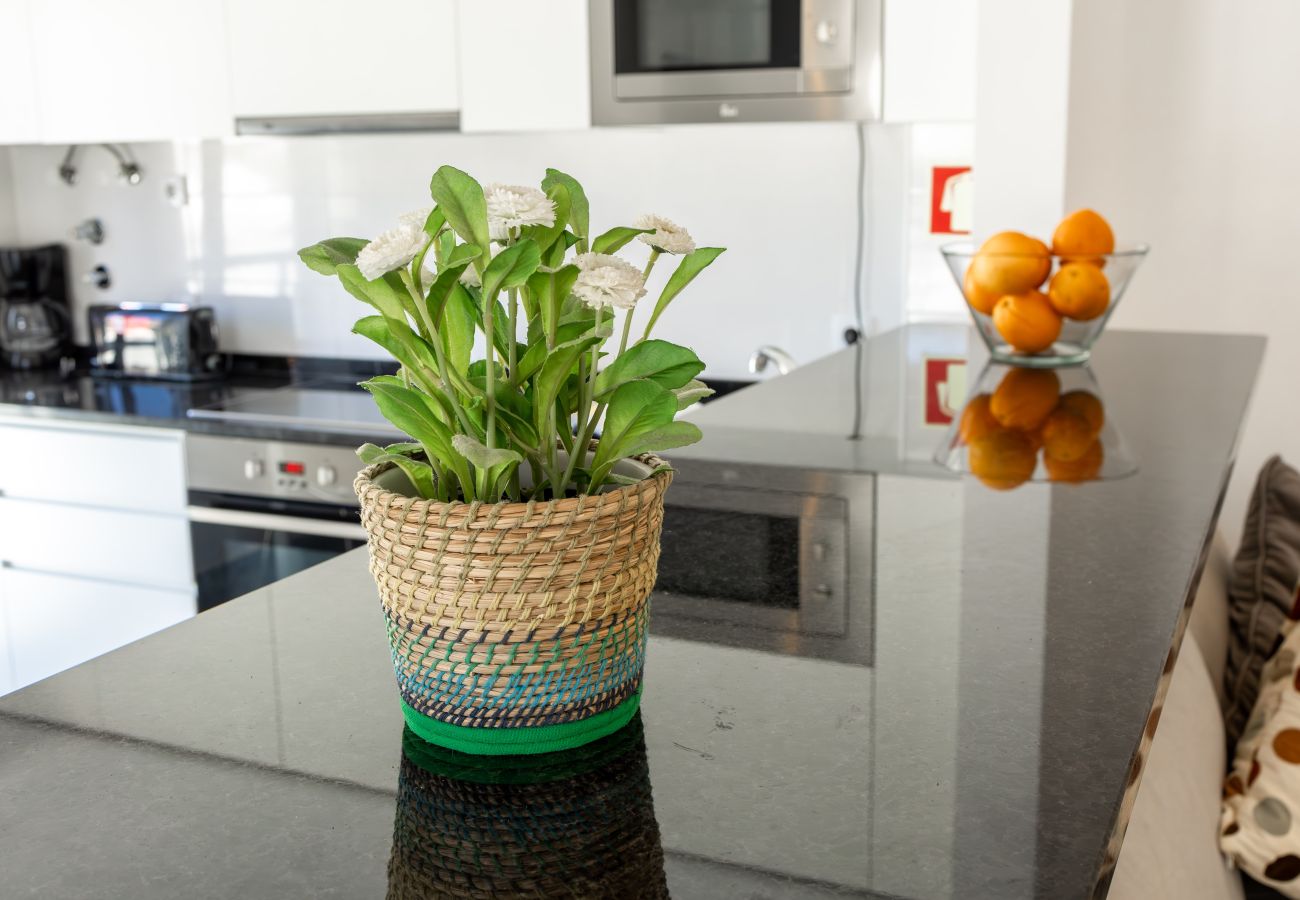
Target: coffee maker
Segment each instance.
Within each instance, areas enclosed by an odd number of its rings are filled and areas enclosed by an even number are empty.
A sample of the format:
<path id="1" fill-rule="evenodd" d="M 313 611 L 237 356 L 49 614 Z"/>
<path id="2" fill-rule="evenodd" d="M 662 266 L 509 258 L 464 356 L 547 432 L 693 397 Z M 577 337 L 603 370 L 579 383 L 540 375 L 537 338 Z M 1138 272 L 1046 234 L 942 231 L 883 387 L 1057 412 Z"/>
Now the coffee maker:
<path id="1" fill-rule="evenodd" d="M 66 250 L 61 244 L 29 248 L 0 248 L 0 358 L 8 368 L 21 370 L 57 367 L 72 353 Z"/>

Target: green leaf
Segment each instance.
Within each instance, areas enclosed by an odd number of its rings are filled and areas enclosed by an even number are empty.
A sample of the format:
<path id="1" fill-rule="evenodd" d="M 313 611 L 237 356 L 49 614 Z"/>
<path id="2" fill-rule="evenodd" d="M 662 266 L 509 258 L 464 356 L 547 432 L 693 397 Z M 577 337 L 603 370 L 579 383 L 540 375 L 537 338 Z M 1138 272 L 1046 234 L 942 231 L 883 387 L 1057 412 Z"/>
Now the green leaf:
<path id="1" fill-rule="evenodd" d="M 596 337 L 607 339 L 612 333 L 612 323 L 603 323 L 599 332 L 592 332 L 593 323 L 574 322 L 558 327 L 555 350 L 587 337 Z M 527 380 L 539 369 L 553 350 L 547 347 L 544 339 L 529 346 L 518 362 L 518 381 L 522 383 Z M 584 345 L 590 347 L 590 341 Z"/>
<path id="2" fill-rule="evenodd" d="M 482 276 L 483 292 L 486 297 L 495 298 L 501 290 L 520 287 L 524 285 L 540 264 L 540 252 L 536 243 L 529 239 L 523 239 L 504 249 L 491 260 Z"/>
<path id="3" fill-rule="evenodd" d="M 564 263 L 564 258 L 568 249 L 579 242 L 579 238 L 570 231 L 566 230 L 560 234 L 560 238 L 553 243 L 543 255 L 543 265 L 550 269 L 559 269 Z"/>
<path id="4" fill-rule="evenodd" d="M 334 275 L 340 265 L 353 264 L 360 250 L 369 242 L 359 238 L 333 238 L 315 244 L 297 251 L 300 259 L 312 270 L 325 275 Z"/>
<path id="5" fill-rule="evenodd" d="M 530 399 L 522 394 L 503 377 L 494 380 L 497 417 L 519 441 L 535 448 L 540 442 L 537 432 L 532 424 L 533 412 Z M 476 374 L 470 378 L 471 383 L 480 391 L 482 397 L 486 397 L 485 368 L 483 373 Z M 475 397 L 475 403 L 485 409 L 482 398 Z"/>
<path id="6" fill-rule="evenodd" d="M 451 441 L 452 431 L 441 419 L 436 400 L 420 391 L 407 387 L 398 378 L 391 376 L 378 376 L 360 384 L 371 393 L 381 413 L 389 422 L 421 444 L 429 458 L 453 469 L 460 480 L 463 487 L 472 484 L 467 462 L 455 449 Z"/>
<path id="7" fill-rule="evenodd" d="M 541 184 L 543 190 L 550 191 L 556 184 L 562 184 L 568 192 L 570 201 L 570 211 L 569 220 L 584 250 L 590 233 L 589 203 L 584 190 L 578 181 L 565 173 L 549 167 Z"/>
<path id="8" fill-rule="evenodd" d="M 485 248 L 490 246 L 485 197 L 481 186 L 468 174 L 451 166 L 445 165 L 440 167 L 431 179 L 430 188 L 431 195 L 449 224 L 466 242 Z"/>
<path id="9" fill-rule="evenodd" d="M 523 457 L 516 451 L 506 448 L 489 448 L 475 438 L 462 434 L 452 436 L 452 442 L 457 451 L 462 455 L 472 464 L 480 468 L 491 470 L 499 466 L 505 466 L 513 463 L 517 464 L 523 461 Z"/>
<path id="10" fill-rule="evenodd" d="M 427 217 L 423 227 L 424 232 L 431 237 L 436 237 L 443 229 L 447 223 L 445 215 L 440 208 L 435 206 Z"/>
<path id="11" fill-rule="evenodd" d="M 433 376 L 437 373 L 436 358 L 432 348 L 423 338 L 413 332 L 407 323 L 382 316 L 368 316 L 357 321 L 352 328 L 353 333 L 363 336 L 382 347 L 401 364 L 410 370 L 418 370 L 422 375 Z"/>
<path id="12" fill-rule="evenodd" d="M 538 433 L 545 433 L 541 419 L 545 412 L 555 401 L 566 381 L 572 373 L 581 355 L 594 345 L 602 341 L 602 338 L 593 336 L 573 342 L 563 347 L 558 347 L 548 356 L 533 380 L 533 406 L 535 421 Z"/>
<path id="13" fill-rule="evenodd" d="M 592 242 L 591 248 L 592 252 L 610 254 L 614 253 L 639 235 L 653 233 L 655 229 L 642 229 L 623 226 L 617 226 L 603 233 Z"/>
<path id="14" fill-rule="evenodd" d="M 536 272 L 528 278 L 528 288 L 538 305 L 539 319 L 530 319 L 528 341 L 532 343 L 550 333 L 553 321 L 557 318 L 564 298 L 568 296 L 579 274 L 578 268 L 573 265 L 566 265 L 553 272 Z"/>
<path id="15" fill-rule="evenodd" d="M 337 266 L 337 274 L 345 289 L 355 297 L 373 306 L 386 317 L 406 322 L 407 308 L 402 299 L 406 292 L 398 290 L 389 279 L 381 278 L 371 281 L 366 279 L 355 265 L 345 264 Z"/>
<path id="16" fill-rule="evenodd" d="M 410 481 L 420 496 L 426 499 L 438 499 L 438 493 L 435 474 L 433 468 L 428 462 L 412 459 L 408 455 L 392 452 L 390 448 L 380 448 L 373 444 L 367 443 L 358 448 L 356 452 L 361 461 L 367 465 L 372 465 L 384 462 L 391 462 L 400 468 Z"/>
<path id="17" fill-rule="evenodd" d="M 478 245 L 470 243 L 462 243 L 454 246 L 441 264 L 446 268 L 463 267 L 470 263 L 481 255 L 482 250 Z"/>
<path id="18" fill-rule="evenodd" d="M 644 453 L 670 449 L 695 443 L 702 439 L 702 433 L 696 424 L 685 421 L 675 421 L 641 434 L 623 448 L 623 456 L 636 456 Z"/>
<path id="19" fill-rule="evenodd" d="M 678 409 L 680 411 L 714 394 L 714 390 L 707 387 L 704 382 L 693 379 L 683 386 L 673 391 L 677 399 Z"/>
<path id="20" fill-rule="evenodd" d="M 550 227 L 538 225 L 524 227 L 521 231 L 521 236 L 533 240 L 544 254 L 565 230 L 570 213 L 570 200 L 567 188 L 562 184 L 556 183 L 546 190 L 547 195 L 555 205 L 555 220 Z"/>
<path id="21" fill-rule="evenodd" d="M 443 341 L 448 366 L 454 371 L 466 376 L 469 367 L 478 320 L 474 302 L 464 287 L 457 283 L 452 288 L 442 308 L 442 319 L 439 329 L 439 338 Z"/>
<path id="22" fill-rule="evenodd" d="M 683 257 L 677 268 L 670 277 L 657 301 L 649 321 L 646 326 L 644 334 L 648 335 L 660 316 L 674 298 L 702 271 L 724 252 L 725 248 L 700 248 Z"/>
<path id="23" fill-rule="evenodd" d="M 681 387 L 689 382 L 704 369 L 704 365 L 693 351 L 670 342 L 659 340 L 647 340 L 634 346 L 623 353 L 597 377 L 595 384 L 595 396 L 600 399 L 616 390 L 625 383 L 638 379 L 649 379 L 664 388 L 671 390 Z"/>
<path id="24" fill-rule="evenodd" d="M 639 380 L 625 383 L 615 391 L 609 401 L 604 426 L 598 448 L 592 464 L 593 473 L 600 474 L 602 467 L 606 471 L 618 459 L 630 454 L 626 448 L 634 446 L 639 437 L 671 423 L 676 413 L 676 400 L 671 391 L 649 380 Z"/>
<path id="25" fill-rule="evenodd" d="M 424 451 L 422 446 L 416 442 L 400 442 L 387 445 L 383 448 L 386 452 L 404 455 L 410 455 Z"/>

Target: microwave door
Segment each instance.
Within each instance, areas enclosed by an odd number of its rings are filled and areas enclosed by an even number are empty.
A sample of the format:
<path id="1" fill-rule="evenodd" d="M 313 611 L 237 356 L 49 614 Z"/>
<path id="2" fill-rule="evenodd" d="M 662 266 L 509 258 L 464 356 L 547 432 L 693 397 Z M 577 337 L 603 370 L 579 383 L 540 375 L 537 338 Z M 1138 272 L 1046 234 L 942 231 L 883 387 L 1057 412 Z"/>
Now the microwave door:
<path id="1" fill-rule="evenodd" d="M 620 0 L 614 4 L 614 60 L 616 97 L 627 100 L 696 97 L 778 96 L 850 90 L 852 77 L 852 0 Z"/>

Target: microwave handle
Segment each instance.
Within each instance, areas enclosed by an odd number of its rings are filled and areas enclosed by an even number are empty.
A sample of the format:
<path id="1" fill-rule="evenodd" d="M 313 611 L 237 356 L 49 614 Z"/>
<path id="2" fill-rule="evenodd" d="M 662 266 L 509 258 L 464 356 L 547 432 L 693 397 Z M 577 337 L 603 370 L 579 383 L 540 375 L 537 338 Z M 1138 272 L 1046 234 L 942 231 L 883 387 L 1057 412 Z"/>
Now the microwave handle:
<path id="1" fill-rule="evenodd" d="M 194 523 L 220 525 L 272 531 L 284 533 L 338 538 L 364 541 L 368 538 L 365 529 L 358 523 L 339 522 L 247 511 L 222 509 L 192 505 L 187 508 L 188 519 Z"/>

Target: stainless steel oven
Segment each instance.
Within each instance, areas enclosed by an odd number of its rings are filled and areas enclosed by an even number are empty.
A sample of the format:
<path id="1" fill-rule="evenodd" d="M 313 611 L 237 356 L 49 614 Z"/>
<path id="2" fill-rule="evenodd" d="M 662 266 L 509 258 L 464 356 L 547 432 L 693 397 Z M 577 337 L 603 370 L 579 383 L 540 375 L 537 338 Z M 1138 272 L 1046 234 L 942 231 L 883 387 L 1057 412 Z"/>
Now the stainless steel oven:
<path id="1" fill-rule="evenodd" d="M 681 122 L 870 119 L 880 118 L 882 0 L 590 0 L 592 118 L 595 125 Z"/>
<path id="2" fill-rule="evenodd" d="M 651 628 L 659 634 L 868 665 L 873 661 L 874 606 L 872 601 L 874 476 L 718 462 L 676 456 L 674 484 L 666 497 L 658 579 L 652 599 Z"/>
<path id="3" fill-rule="evenodd" d="M 192 434 L 186 439 L 191 537 L 200 611 L 205 610 L 365 544 L 365 534 L 358 520 L 358 506 L 350 485 L 360 464 L 351 448 Z"/>

